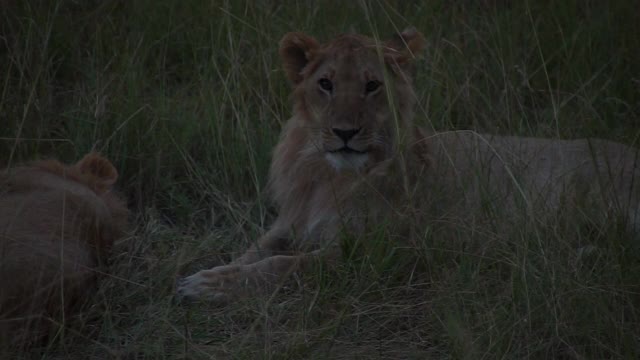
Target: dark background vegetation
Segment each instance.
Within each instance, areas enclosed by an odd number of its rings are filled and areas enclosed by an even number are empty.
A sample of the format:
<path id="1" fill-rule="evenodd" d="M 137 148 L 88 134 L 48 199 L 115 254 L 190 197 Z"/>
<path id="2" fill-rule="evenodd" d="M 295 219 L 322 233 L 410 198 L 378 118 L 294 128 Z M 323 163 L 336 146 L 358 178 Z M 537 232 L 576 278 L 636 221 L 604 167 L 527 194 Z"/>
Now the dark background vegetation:
<path id="1" fill-rule="evenodd" d="M 69 333 L 35 353 L 54 356 L 143 358 L 210 357 L 262 358 L 355 357 L 360 353 L 383 357 L 490 358 L 635 358 L 640 347 L 638 253 L 618 240 L 593 246 L 591 237 L 579 238 L 582 247 L 562 242 L 564 238 L 547 229 L 531 233 L 551 235 L 549 248 L 529 250 L 527 236 L 490 248 L 452 248 L 434 241 L 424 259 L 432 269 L 420 278 L 430 285 L 414 285 L 407 278 L 376 275 L 374 296 L 369 293 L 370 274 L 345 270 L 339 282 L 310 277 L 317 284 L 291 295 L 296 300 L 243 305 L 221 310 L 178 306 L 172 302 L 173 280 L 186 264 L 217 256 L 226 261 L 265 228 L 272 214 L 262 191 L 272 150 L 280 128 L 290 113 L 289 88 L 277 58 L 277 42 L 286 31 L 302 31 L 323 40 L 349 30 L 385 38 L 411 24 L 425 34 L 428 44 L 415 81 L 419 105 L 415 122 L 438 130 L 471 129 L 491 133 L 561 138 L 600 137 L 638 146 L 640 130 L 640 8 L 637 1 L 546 0 L 532 1 L 180 1 L 158 0 L 114 1 L 0 1 L 0 167 L 46 156 L 72 162 L 94 148 L 109 157 L 120 171 L 119 189 L 127 197 L 133 212 L 133 234 L 114 257 L 114 275 L 96 296 L 101 305 L 94 310 L 91 335 Z M 571 263 L 580 249 L 596 249 L 588 265 Z"/>

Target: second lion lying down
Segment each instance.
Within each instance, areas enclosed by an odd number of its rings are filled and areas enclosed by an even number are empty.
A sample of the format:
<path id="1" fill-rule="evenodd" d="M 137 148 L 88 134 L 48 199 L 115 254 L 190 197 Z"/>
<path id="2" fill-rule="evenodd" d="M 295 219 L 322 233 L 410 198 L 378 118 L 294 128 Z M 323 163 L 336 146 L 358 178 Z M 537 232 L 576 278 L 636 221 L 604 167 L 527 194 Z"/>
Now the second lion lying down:
<path id="1" fill-rule="evenodd" d="M 27 348 L 60 334 L 61 330 L 73 324 L 81 325 L 71 320 L 79 318 L 83 306 L 90 303 L 99 275 L 104 273 L 104 266 L 113 243 L 124 236 L 127 226 L 128 211 L 124 199 L 114 192 L 113 186 L 118 177 L 118 172 L 109 160 L 96 153 L 89 153 L 75 164 L 68 165 L 55 160 L 44 160 L 0 171 L 0 354 L 5 347 Z"/>
<path id="2" fill-rule="evenodd" d="M 507 213 L 516 206 L 525 208 L 528 216 L 542 218 L 562 206 L 585 204 L 600 211 L 596 216 L 622 215 L 630 231 L 637 231 L 640 224 L 640 154 L 637 149 L 602 140 L 582 140 L 568 141 L 480 135 L 472 132 L 429 133 L 413 125 L 415 95 L 412 89 L 413 59 L 424 50 L 424 37 L 413 29 L 409 29 L 383 43 L 361 35 L 343 35 L 323 44 L 302 33 L 287 33 L 280 43 L 280 53 L 286 74 L 293 85 L 294 113 L 286 124 L 274 152 L 270 173 L 269 190 L 278 207 L 279 215 L 271 228 L 243 255 L 228 265 L 201 271 L 184 279 L 178 286 L 179 295 L 195 298 L 206 298 L 223 302 L 255 292 L 268 291 L 292 272 L 304 268 L 318 255 L 331 256 L 337 251 L 340 232 L 362 234 L 374 224 L 389 223 L 403 237 L 411 239 L 416 224 L 449 217 L 470 222 L 479 208 L 488 204 Z"/>

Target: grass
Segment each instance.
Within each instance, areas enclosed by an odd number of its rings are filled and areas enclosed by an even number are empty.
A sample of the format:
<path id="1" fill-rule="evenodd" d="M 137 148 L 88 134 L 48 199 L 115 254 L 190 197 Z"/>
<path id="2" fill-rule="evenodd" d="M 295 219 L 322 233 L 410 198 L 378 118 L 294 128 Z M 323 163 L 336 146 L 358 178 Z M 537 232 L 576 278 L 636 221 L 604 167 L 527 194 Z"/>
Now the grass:
<path id="1" fill-rule="evenodd" d="M 277 57 L 277 42 L 285 32 L 299 30 L 323 39 L 351 30 L 383 37 L 412 24 L 429 38 L 425 59 L 418 67 L 416 90 L 420 101 L 416 122 L 439 130 L 474 129 L 490 133 L 570 138 L 595 136 L 638 145 L 640 110 L 640 16 L 634 1 L 433 1 L 289 2 L 192 1 L 55 1 L 4 2 L 0 10 L 0 165 L 9 166 L 34 158 L 51 156 L 70 161 L 95 148 L 113 160 L 121 175 L 119 186 L 133 210 L 131 236 L 116 246 L 110 276 L 103 281 L 82 331 L 67 330 L 47 346 L 11 357 L 42 358 L 200 359 L 217 358 L 418 358 L 638 358 L 640 346 L 640 257 L 637 247 L 612 224 L 589 226 L 567 213 L 546 227 L 526 220 L 509 234 L 483 233 L 462 224 L 457 234 L 444 234 L 436 226 L 426 225 L 420 242 L 411 246 L 379 234 L 344 241 L 346 249 L 359 248 L 335 269 L 323 269 L 295 278 L 274 296 L 216 309 L 208 304 L 177 304 L 173 296 L 176 276 L 231 260 L 265 229 L 275 216 L 263 191 L 271 150 L 290 111 L 289 89 Z"/>

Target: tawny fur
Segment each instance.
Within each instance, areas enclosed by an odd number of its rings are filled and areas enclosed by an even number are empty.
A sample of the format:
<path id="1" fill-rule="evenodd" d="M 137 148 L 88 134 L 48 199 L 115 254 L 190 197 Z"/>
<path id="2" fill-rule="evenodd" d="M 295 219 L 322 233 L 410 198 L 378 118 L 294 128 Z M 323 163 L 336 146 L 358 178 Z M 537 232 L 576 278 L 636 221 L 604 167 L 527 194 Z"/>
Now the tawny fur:
<path id="1" fill-rule="evenodd" d="M 111 189 L 119 174 L 108 160 L 95 153 L 90 153 L 74 165 L 66 165 L 54 160 L 39 161 L 29 165 L 9 169 L 0 174 L 0 289 L 0 336 L 14 346 L 28 346 L 35 340 L 43 338 L 66 324 L 92 294 L 97 277 L 115 240 L 123 236 L 127 223 L 128 213 L 124 201 Z"/>
<path id="2" fill-rule="evenodd" d="M 408 206 L 404 199 L 409 195 L 411 182 L 426 168 L 428 156 L 422 143 L 416 143 L 420 131 L 412 126 L 415 97 L 412 88 L 413 58 L 422 52 L 425 43 L 422 35 L 412 28 L 383 43 L 361 35 L 343 35 L 324 44 L 302 33 L 287 33 L 280 42 L 280 53 L 286 73 L 293 85 L 294 113 L 283 129 L 280 141 L 275 148 L 270 172 L 269 191 L 278 207 L 279 216 L 268 232 L 263 236 L 242 256 L 229 265 L 202 271 L 183 280 L 177 291 L 186 297 L 203 297 L 224 302 L 250 293 L 269 291 L 292 271 L 305 268 L 316 255 L 335 254 L 336 240 L 343 225 L 356 232 L 360 231 L 375 218 Z M 357 135 L 344 144 L 333 129 L 346 131 L 360 129 Z M 319 78 L 327 78 L 335 84 L 335 94 L 318 88 Z M 327 158 L 327 154 L 347 168 L 337 168 Z M 379 86 L 372 91 L 367 91 L 369 82 L 376 82 Z M 343 145 L 350 147 L 350 152 L 337 152 Z M 417 165 L 406 173 L 410 163 Z M 349 167 L 352 158 L 354 166 Z"/>
<path id="3" fill-rule="evenodd" d="M 415 127 L 413 123 L 415 95 L 412 89 L 413 58 L 423 50 L 424 37 L 412 28 L 385 42 L 378 42 L 360 35 L 344 35 L 323 44 L 302 33 L 287 33 L 280 43 L 280 52 L 286 74 L 293 85 L 293 115 L 286 124 L 273 154 L 268 189 L 278 208 L 278 216 L 270 230 L 255 242 L 246 253 L 228 265 L 201 271 L 184 279 L 177 288 L 182 296 L 206 298 L 224 302 L 256 292 L 270 291 L 293 271 L 303 269 L 318 255 L 325 257 L 335 255 L 340 232 L 363 235 L 370 227 L 388 223 L 393 233 L 409 241 L 416 235 L 416 228 L 434 221 L 452 224 L 477 223 L 476 215 L 489 204 L 503 215 L 510 216 L 520 209 L 522 214 L 534 218 L 552 214 L 560 205 L 578 203 L 584 196 L 607 215 L 613 211 L 626 217 L 631 228 L 637 228 L 639 218 L 640 171 L 638 150 L 619 144 L 598 140 L 563 141 L 543 139 L 491 136 L 468 132 L 435 133 Z"/>

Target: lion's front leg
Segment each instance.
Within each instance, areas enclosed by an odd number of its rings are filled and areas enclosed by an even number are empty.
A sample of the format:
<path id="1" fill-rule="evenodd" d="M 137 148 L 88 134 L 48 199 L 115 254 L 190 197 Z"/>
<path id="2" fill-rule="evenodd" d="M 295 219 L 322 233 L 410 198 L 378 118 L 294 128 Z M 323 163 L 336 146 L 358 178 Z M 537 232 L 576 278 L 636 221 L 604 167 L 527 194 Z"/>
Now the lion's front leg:
<path id="1" fill-rule="evenodd" d="M 274 227 L 261 237 L 245 251 L 245 253 L 238 258 L 232 261 L 230 265 L 244 265 L 251 264 L 266 258 L 283 253 L 287 252 L 289 244 L 287 228 L 276 225 Z"/>
<path id="2" fill-rule="evenodd" d="M 300 270 L 308 265 L 315 256 L 315 253 L 300 255 L 280 255 L 272 256 L 251 264 L 219 266 L 208 270 L 203 270 L 182 280 L 177 287 L 178 294 L 184 297 L 193 299 L 198 298 L 225 304 L 232 300 L 252 295 L 265 294 L 275 291 L 281 283 L 293 272 Z"/>
<path id="3" fill-rule="evenodd" d="M 238 282 L 246 272 L 243 265 L 225 265 L 206 270 L 202 270 L 190 276 L 184 278 L 179 281 L 177 287 L 177 292 L 180 297 L 191 299 L 197 299 L 197 298 L 209 300 L 220 303 L 226 303 L 234 297 L 242 296 L 240 292 L 243 288 L 236 283 Z"/>
<path id="4" fill-rule="evenodd" d="M 188 298 L 205 298 L 220 302 L 227 302 L 228 299 L 241 297 L 248 293 L 259 281 L 258 267 L 268 271 L 266 264 L 251 266 L 253 264 L 272 257 L 284 251 L 289 244 L 281 227 L 275 226 L 271 230 L 258 239 L 244 254 L 227 265 L 219 266 L 206 270 L 202 270 L 197 273 L 182 279 L 178 283 L 177 289 L 178 295 Z"/>

